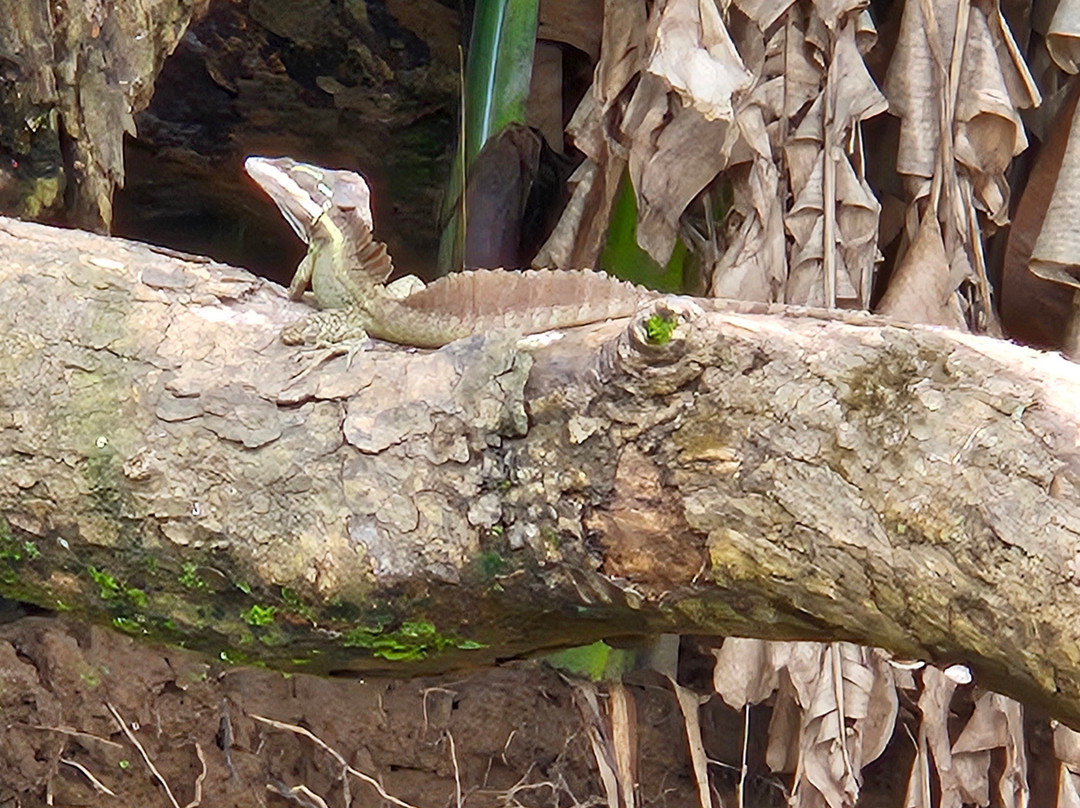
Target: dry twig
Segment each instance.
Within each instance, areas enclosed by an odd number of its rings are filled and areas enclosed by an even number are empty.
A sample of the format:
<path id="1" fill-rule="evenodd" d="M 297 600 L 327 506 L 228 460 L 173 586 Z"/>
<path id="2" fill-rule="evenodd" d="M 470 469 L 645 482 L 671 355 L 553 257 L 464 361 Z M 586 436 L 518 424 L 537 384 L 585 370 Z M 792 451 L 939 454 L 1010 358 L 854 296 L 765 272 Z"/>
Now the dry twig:
<path id="1" fill-rule="evenodd" d="M 202 785 L 207 775 L 207 766 L 204 754 L 198 742 L 194 743 L 196 754 L 201 764 L 201 772 L 195 780 L 193 799 L 184 808 L 197 808 L 201 804 L 202 792 Z"/>
<path id="2" fill-rule="evenodd" d="M 122 748 L 122 744 L 110 740 L 106 738 L 65 726 L 30 725 L 28 724 L 15 724 L 12 726 L 18 726 L 30 729 L 53 732 L 67 735 L 77 738 L 90 739 L 99 743 L 118 748 Z"/>
<path id="3" fill-rule="evenodd" d="M 154 778 L 161 784 L 165 791 L 173 808 L 180 808 L 167 782 L 154 765 L 144 748 L 115 708 L 110 703 L 105 702 L 106 707 L 112 715 L 121 730 L 128 739 L 137 749 Z"/>
<path id="4" fill-rule="evenodd" d="M 299 726 L 279 721 L 255 714 L 250 714 L 251 719 L 275 728 L 291 732 L 306 737 L 332 756 L 342 767 L 344 771 L 354 776 L 373 787 L 383 799 L 402 808 L 416 808 L 416 807 L 389 794 L 377 780 L 350 766 L 342 755 L 308 730 Z"/>
<path id="5" fill-rule="evenodd" d="M 460 771 L 458 761 L 456 754 L 456 745 L 452 734 L 448 731 L 445 732 L 449 742 L 449 748 L 454 772 L 456 804 L 457 808 L 462 808 L 462 793 Z"/>
<path id="6" fill-rule="evenodd" d="M 73 760 L 67 759 L 60 757 L 59 762 L 65 764 L 74 768 L 86 777 L 90 782 L 96 793 L 103 793 L 113 797 L 118 796 L 99 780 L 83 765 Z"/>

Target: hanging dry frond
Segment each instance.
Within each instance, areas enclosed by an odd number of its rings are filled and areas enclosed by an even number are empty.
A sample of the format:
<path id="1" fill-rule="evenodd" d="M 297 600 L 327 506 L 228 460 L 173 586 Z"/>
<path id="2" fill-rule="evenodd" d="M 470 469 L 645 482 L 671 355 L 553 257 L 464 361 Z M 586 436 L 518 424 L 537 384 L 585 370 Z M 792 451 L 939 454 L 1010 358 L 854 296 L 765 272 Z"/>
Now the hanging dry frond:
<path id="1" fill-rule="evenodd" d="M 1050 55 L 1061 68 L 1071 75 L 1075 75 L 1080 69 L 1080 8 L 1078 0 L 1062 0 L 1058 3 L 1046 35 L 1046 44 Z"/>
<path id="2" fill-rule="evenodd" d="M 1057 808 L 1080 808 L 1080 733 L 1062 724 L 1055 724 L 1053 731 L 1053 739 L 1055 756 L 1059 762 L 1059 771 Z"/>
<path id="3" fill-rule="evenodd" d="M 714 672 L 714 688 L 728 704 L 739 710 L 775 695 L 766 760 L 773 772 L 794 772 L 793 797 L 799 807 L 849 808 L 858 800 L 862 768 L 881 754 L 894 730 L 898 704 L 892 670 L 882 652 L 847 643 L 777 642 L 728 638 L 720 649 L 712 649 L 717 662 Z"/>
<path id="4" fill-rule="evenodd" d="M 896 169 L 907 178 L 911 204 L 932 210 L 941 223 L 947 264 L 921 266 L 922 275 L 936 274 L 935 288 L 946 288 L 950 295 L 960 293 L 962 284 L 969 288 L 966 316 L 980 328 L 992 328 L 993 317 L 983 255 L 981 214 L 998 226 L 1008 221 L 1008 187 L 1003 173 L 1011 160 L 1028 146 L 1018 109 L 1039 105 L 1041 97 L 997 4 L 975 6 L 964 0 L 929 3 L 924 0 L 906 0 L 899 37 L 884 86 L 891 112 L 902 120 Z M 928 319 L 918 316 L 919 303 L 902 299 L 915 291 L 894 294 L 885 313 L 897 310 L 924 322 Z M 921 217 L 914 208 L 909 218 L 908 240 L 914 242 Z M 948 301 L 931 301 L 929 316 L 950 308 Z"/>
<path id="5" fill-rule="evenodd" d="M 959 799 L 965 803 L 989 804 L 989 796 L 987 792 L 991 750 L 1003 747 L 1005 754 L 1004 768 L 998 779 L 999 804 L 1005 808 L 1027 808 L 1029 793 L 1021 704 L 997 693 L 986 692 L 977 699 L 974 712 L 952 748 L 952 778 Z"/>

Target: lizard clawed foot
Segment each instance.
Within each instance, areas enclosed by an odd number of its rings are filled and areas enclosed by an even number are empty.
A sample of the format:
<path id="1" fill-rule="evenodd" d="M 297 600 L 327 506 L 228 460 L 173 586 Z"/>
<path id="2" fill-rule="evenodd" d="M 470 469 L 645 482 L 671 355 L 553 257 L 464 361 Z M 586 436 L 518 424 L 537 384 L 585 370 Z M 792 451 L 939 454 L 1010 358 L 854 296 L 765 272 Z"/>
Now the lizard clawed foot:
<path id="1" fill-rule="evenodd" d="M 325 310 L 312 315 L 284 329 L 281 334 L 281 339 L 285 344 L 307 346 L 315 349 L 313 360 L 301 371 L 290 379 L 290 383 L 294 384 L 327 362 L 339 356 L 347 355 L 347 367 L 351 367 L 355 355 L 366 347 L 368 339 L 367 332 L 339 310 Z"/>
<path id="2" fill-rule="evenodd" d="M 309 354 L 307 350 L 302 352 L 312 357 L 304 369 L 290 377 L 288 387 L 292 387 L 304 379 L 314 371 L 337 357 L 346 356 L 346 369 L 351 369 L 356 354 L 363 350 L 366 345 L 366 339 L 353 339 L 338 344 L 312 348 Z"/>

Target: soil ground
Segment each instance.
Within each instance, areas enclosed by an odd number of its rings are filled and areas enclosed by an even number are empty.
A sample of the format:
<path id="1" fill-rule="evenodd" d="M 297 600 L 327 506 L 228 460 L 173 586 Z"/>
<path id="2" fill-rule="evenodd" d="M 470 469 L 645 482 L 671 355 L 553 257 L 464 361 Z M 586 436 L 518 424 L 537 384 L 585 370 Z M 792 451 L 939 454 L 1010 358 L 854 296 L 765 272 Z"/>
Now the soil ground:
<path id="1" fill-rule="evenodd" d="M 172 806 L 161 780 L 167 783 L 176 805 L 228 806 L 359 806 L 391 804 L 358 777 L 342 778 L 342 766 L 299 728 L 303 728 L 340 754 L 350 766 L 379 782 L 388 795 L 414 806 L 574 805 L 607 804 L 597 771 L 587 717 L 575 685 L 539 662 L 526 662 L 452 678 L 339 680 L 215 666 L 190 652 L 143 645 L 117 633 L 56 617 L 27 617 L 0 627 L 0 806 Z M 681 742 L 682 721 L 673 697 L 659 688 L 642 688 L 638 696 L 638 722 L 651 730 L 641 738 L 643 799 L 646 804 L 692 805 L 697 802 Z M 297 728 L 291 731 L 255 719 L 255 715 Z M 131 730 L 130 738 L 122 732 L 113 711 Z"/>
<path id="2" fill-rule="evenodd" d="M 635 672 L 623 677 L 632 711 L 625 724 L 630 738 L 612 739 L 607 713 L 608 687 L 567 678 L 536 659 L 449 677 L 347 680 L 228 667 L 181 649 L 156 647 L 62 616 L 26 616 L 0 626 L 0 808 L 45 806 L 207 808 L 396 806 L 406 808 L 551 806 L 557 808 L 611 805 L 595 758 L 598 753 L 615 769 L 617 747 L 637 752 L 632 775 L 637 808 L 699 807 L 682 715 L 669 685 L 653 672 Z M 743 717 L 711 693 L 712 657 L 706 650 L 719 641 L 683 639 L 678 679 L 702 695 L 699 716 L 713 805 L 732 807 L 742 749 Z M 902 700 L 901 723 L 884 755 L 864 769 L 860 808 L 902 807 L 915 752 L 909 734 L 917 707 Z M 753 808 L 780 808 L 786 804 L 785 778 L 770 774 L 763 764 L 772 709 L 760 704 L 750 714 L 749 768 L 743 805 Z M 1026 726 L 1032 808 L 1051 808 L 1056 802 L 1056 772 L 1048 721 L 1028 713 Z M 356 772 L 344 778 L 344 763 Z"/>

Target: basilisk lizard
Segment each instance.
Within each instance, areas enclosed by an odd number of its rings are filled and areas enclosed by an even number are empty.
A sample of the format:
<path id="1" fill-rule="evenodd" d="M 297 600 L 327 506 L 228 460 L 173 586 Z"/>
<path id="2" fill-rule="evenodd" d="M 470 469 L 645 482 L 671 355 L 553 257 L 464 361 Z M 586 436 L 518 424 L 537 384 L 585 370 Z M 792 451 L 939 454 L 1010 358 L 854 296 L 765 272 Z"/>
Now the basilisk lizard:
<path id="1" fill-rule="evenodd" d="M 508 329 L 524 335 L 629 316 L 644 302 L 660 295 L 596 271 L 526 270 L 477 270 L 455 273 L 425 286 L 415 279 L 412 291 L 398 283 L 383 285 L 393 268 L 385 246 L 373 239 L 368 186 L 357 173 L 324 169 L 285 158 L 248 157 L 244 169 L 271 198 L 308 248 L 289 287 L 290 297 L 300 300 L 309 284 L 321 311 L 284 331 L 281 338 L 289 344 L 335 343 L 365 335 L 416 347 L 438 347 L 465 336 L 495 329 Z"/>
<path id="2" fill-rule="evenodd" d="M 309 284 L 321 311 L 282 332 L 286 343 L 330 345 L 367 336 L 417 347 L 439 347 L 462 337 L 502 328 L 524 335 L 632 316 L 642 305 L 663 295 L 591 270 L 473 270 L 451 274 L 425 286 L 413 277 L 383 285 L 394 268 L 384 245 L 373 239 L 369 191 L 364 179 L 354 172 L 324 169 L 285 158 L 248 157 L 244 169 L 271 198 L 308 247 L 289 288 L 291 298 L 301 300 Z M 859 325 L 908 327 L 902 323 L 862 311 L 804 307 L 773 303 L 722 299 L 694 300 L 697 307 L 737 314 L 807 317 Z"/>

